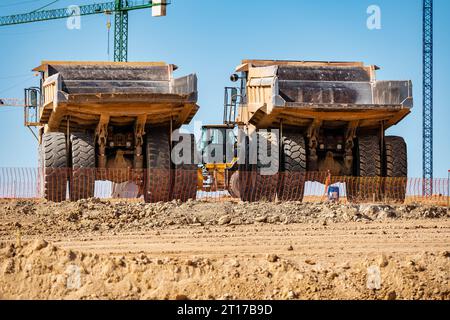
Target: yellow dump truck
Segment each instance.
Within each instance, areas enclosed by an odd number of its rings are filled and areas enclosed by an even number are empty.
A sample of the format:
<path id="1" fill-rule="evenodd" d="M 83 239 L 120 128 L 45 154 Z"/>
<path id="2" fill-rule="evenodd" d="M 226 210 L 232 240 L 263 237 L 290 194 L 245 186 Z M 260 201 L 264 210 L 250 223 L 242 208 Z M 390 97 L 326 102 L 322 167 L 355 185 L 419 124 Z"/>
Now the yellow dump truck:
<path id="1" fill-rule="evenodd" d="M 335 176 L 378 177 L 390 177 L 407 178 L 407 156 L 406 143 L 402 137 L 385 136 L 385 131 L 409 114 L 413 104 L 411 81 L 376 81 L 378 67 L 357 62 L 317 62 L 262 60 L 244 60 L 236 69 L 236 73 L 231 76 L 232 81 L 240 81 L 241 86 L 226 88 L 224 121 L 229 127 L 238 126 L 247 138 L 239 139 L 239 191 L 241 199 L 253 201 L 264 199 L 272 200 L 276 197 L 282 200 L 302 200 L 305 181 L 303 173 L 312 172 L 329 172 Z M 259 150 L 262 143 L 271 146 L 274 139 L 279 140 L 279 157 L 276 164 L 279 174 L 268 176 L 259 174 L 263 166 L 259 160 Z M 350 200 L 365 196 L 361 188 L 356 184 L 347 186 L 347 196 Z M 252 138 L 257 144 L 257 162 L 249 162 Z M 406 178 L 404 184 L 395 186 L 400 201 L 405 197 Z M 392 186 L 386 184 L 377 189 L 386 190 Z M 278 137 L 269 129 L 278 129 Z"/>
<path id="2" fill-rule="evenodd" d="M 45 61 L 33 71 L 41 73 L 41 100 L 38 107 L 38 119 L 40 147 L 41 189 L 43 195 L 47 200 L 58 201 L 66 200 L 67 188 L 71 200 L 93 197 L 95 180 L 109 180 L 119 184 L 131 180 L 138 184 L 140 193 L 148 202 L 167 201 L 174 199 L 185 200 L 196 197 L 197 167 L 193 158 L 190 163 L 184 163 L 174 166 L 171 160 L 171 135 L 172 131 L 189 122 L 197 112 L 197 79 L 195 74 L 175 79 L 172 72 L 177 69 L 175 65 L 157 62 L 85 62 Z M 192 135 L 184 135 L 184 138 L 194 140 Z"/>

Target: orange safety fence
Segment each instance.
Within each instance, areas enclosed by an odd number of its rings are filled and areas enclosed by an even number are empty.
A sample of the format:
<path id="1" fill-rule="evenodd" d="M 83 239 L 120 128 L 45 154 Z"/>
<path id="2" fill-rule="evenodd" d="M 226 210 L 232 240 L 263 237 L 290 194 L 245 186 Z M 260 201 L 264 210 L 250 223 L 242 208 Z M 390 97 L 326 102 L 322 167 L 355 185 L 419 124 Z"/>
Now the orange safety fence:
<path id="1" fill-rule="evenodd" d="M 104 199 L 125 199 L 152 202 L 193 199 L 211 201 L 243 200 L 248 201 L 288 201 L 321 202 L 327 199 L 327 190 L 330 185 L 339 189 L 339 202 L 411 203 L 415 202 L 446 206 L 449 202 L 449 178 L 436 178 L 431 181 L 433 196 L 424 196 L 426 181 L 422 178 L 403 178 L 331 176 L 326 172 L 289 173 L 281 172 L 274 175 L 264 175 L 255 170 L 238 172 L 238 184 L 221 189 L 208 187 L 208 180 L 199 183 L 199 170 L 183 168 L 178 169 L 142 169 L 138 170 L 126 169 L 76 169 L 0 168 L 0 199 L 34 199 L 45 198 L 52 201 L 75 200 L 94 197 Z"/>

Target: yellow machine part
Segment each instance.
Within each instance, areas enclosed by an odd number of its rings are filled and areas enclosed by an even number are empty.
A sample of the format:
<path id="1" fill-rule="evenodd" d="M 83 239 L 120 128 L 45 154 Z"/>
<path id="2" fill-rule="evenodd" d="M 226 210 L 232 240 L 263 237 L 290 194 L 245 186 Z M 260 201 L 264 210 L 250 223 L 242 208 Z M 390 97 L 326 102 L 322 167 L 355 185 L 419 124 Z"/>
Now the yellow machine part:
<path id="1" fill-rule="evenodd" d="M 211 187 L 212 191 L 226 190 L 227 186 L 227 169 L 230 169 L 233 165 L 234 161 L 231 163 L 209 163 L 204 165 L 204 167 L 208 172 L 208 174 L 213 178 L 213 183 Z M 198 178 L 198 188 L 203 189 L 204 177 L 202 173 L 202 169 L 199 169 Z"/>
<path id="2" fill-rule="evenodd" d="M 202 191 L 203 187 L 204 177 L 203 178 L 202 168 L 199 168 L 198 170 L 197 189 L 197 190 Z"/>

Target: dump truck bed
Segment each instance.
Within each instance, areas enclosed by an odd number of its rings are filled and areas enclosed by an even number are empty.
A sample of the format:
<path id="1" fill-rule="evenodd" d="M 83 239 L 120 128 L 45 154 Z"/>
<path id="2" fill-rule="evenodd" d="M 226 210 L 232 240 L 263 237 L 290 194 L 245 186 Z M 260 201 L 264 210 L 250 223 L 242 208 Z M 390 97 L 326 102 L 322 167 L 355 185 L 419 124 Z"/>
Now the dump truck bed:
<path id="1" fill-rule="evenodd" d="M 281 121 L 284 126 L 307 127 L 314 121 L 320 121 L 325 128 L 332 128 L 346 125 L 350 122 L 357 122 L 358 127 L 367 129 L 376 128 L 383 122 L 385 129 L 395 124 L 409 114 L 413 104 L 411 81 L 376 81 L 375 74 L 376 66 L 365 66 L 361 63 L 327 62 L 278 61 L 258 60 L 246 60 L 238 67 L 236 71 L 247 72 L 247 100 L 241 107 L 238 121 L 244 123 L 250 123 L 259 128 L 278 127 Z"/>
<path id="2" fill-rule="evenodd" d="M 80 127 L 94 127 L 99 122 L 101 117 L 108 117 L 110 123 L 114 125 L 128 125 L 133 123 L 137 117 L 146 117 L 146 124 L 154 126 L 169 125 L 172 120 L 172 127 L 178 127 L 189 122 L 198 110 L 197 101 L 197 79 L 195 74 L 179 78 L 173 78 L 174 65 L 157 62 L 124 63 L 118 62 L 45 62 L 33 71 L 41 72 L 43 76 L 42 94 L 43 100 L 39 111 L 41 124 L 51 131 L 56 131 L 66 126 L 66 120 L 70 121 L 71 128 Z"/>

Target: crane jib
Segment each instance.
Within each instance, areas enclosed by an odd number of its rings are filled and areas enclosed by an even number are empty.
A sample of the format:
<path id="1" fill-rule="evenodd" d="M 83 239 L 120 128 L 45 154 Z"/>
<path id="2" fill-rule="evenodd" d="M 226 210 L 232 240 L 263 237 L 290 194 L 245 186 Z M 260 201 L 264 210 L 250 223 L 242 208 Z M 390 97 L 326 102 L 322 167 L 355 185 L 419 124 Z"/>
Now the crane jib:
<path id="1" fill-rule="evenodd" d="M 148 0 L 134 1 L 125 1 L 117 0 L 115 1 L 78 6 L 76 11 L 70 8 L 64 8 L 48 10 L 42 10 L 21 14 L 5 16 L 0 16 L 0 26 L 4 26 L 31 23 L 35 22 L 60 19 L 72 17 L 76 15 L 82 16 L 107 13 L 106 14 L 115 13 L 114 61 L 127 61 L 128 57 L 127 51 L 128 49 L 128 11 L 150 8 L 155 7 L 155 8 L 168 5 L 171 2 L 165 0 L 153 1 Z"/>
<path id="2" fill-rule="evenodd" d="M 44 10 L 27 13 L 5 16 L 0 16 L 0 26 L 30 23 L 34 22 L 67 18 L 74 15 L 73 11 L 72 11 L 67 8 L 61 8 L 59 9 Z M 117 6 L 116 2 L 108 2 L 79 6 L 81 16 L 122 11 L 128 11 L 149 8 L 156 6 L 167 5 L 165 4 L 153 4 L 152 2 L 144 1 L 129 1 L 119 6 Z"/>

